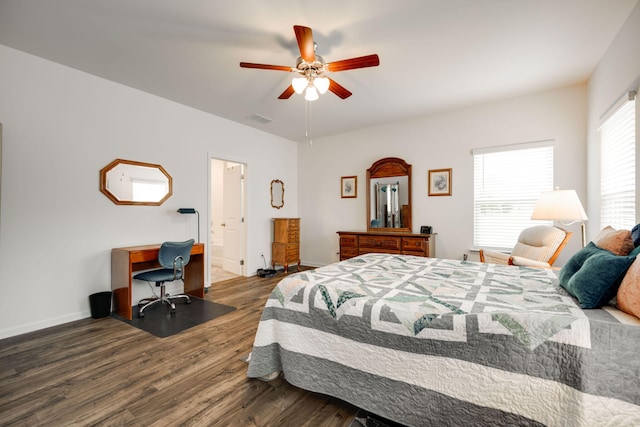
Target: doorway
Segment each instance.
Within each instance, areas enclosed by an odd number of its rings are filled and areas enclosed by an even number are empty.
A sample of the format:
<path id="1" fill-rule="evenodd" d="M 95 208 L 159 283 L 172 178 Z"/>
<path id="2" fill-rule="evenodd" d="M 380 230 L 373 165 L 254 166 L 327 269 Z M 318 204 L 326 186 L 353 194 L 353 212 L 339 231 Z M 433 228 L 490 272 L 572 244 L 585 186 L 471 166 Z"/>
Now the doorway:
<path id="1" fill-rule="evenodd" d="M 210 282 L 216 282 L 244 275 L 244 260 L 246 251 L 245 232 L 245 191 L 244 178 L 247 165 L 214 158 L 210 158 L 210 232 L 209 247 L 211 271 Z"/>

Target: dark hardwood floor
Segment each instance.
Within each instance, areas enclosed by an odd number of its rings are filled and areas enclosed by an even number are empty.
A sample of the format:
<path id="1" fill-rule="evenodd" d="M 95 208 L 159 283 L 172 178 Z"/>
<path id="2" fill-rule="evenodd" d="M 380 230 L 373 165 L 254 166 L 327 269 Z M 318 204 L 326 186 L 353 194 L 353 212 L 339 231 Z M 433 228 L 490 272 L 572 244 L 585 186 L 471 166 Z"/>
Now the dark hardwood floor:
<path id="1" fill-rule="evenodd" d="M 0 426 L 125 426 L 348 426 L 358 409 L 342 401 L 298 389 L 279 379 L 269 383 L 245 377 L 247 365 L 240 358 L 250 352 L 263 306 L 270 292 L 284 274 L 268 279 L 256 277 L 240 278 L 214 283 L 206 295 L 207 299 L 236 307 L 235 311 L 168 338 L 158 338 L 114 318 L 85 319 L 0 341 Z"/>

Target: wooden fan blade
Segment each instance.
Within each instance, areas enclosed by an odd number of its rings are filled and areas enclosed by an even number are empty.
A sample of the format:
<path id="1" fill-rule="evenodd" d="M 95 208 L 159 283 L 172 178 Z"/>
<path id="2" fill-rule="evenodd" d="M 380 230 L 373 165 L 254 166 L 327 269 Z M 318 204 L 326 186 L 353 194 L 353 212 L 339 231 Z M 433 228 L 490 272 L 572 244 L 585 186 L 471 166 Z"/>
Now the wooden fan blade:
<path id="1" fill-rule="evenodd" d="M 353 69 L 369 67 L 378 66 L 380 62 L 377 54 L 370 55 L 354 58 L 337 61 L 326 64 L 327 70 L 330 72 L 335 72 L 348 70 Z"/>
<path id="2" fill-rule="evenodd" d="M 289 85 L 287 89 L 277 98 L 280 99 L 288 99 L 295 93 L 294 89 L 292 85 Z"/>
<path id="3" fill-rule="evenodd" d="M 296 70 L 295 69 L 289 66 L 281 66 L 277 65 L 261 64 L 244 62 L 240 62 L 240 67 L 245 68 L 253 68 L 258 69 L 275 70 L 291 72 Z"/>
<path id="4" fill-rule="evenodd" d="M 315 53 L 313 37 L 311 28 L 302 26 L 295 25 L 294 30 L 302 59 L 307 62 L 315 62 Z"/>
<path id="5" fill-rule="evenodd" d="M 333 80 L 333 79 L 329 78 L 330 84 L 328 89 L 342 99 L 345 99 L 351 96 L 352 94 L 351 92 Z"/>

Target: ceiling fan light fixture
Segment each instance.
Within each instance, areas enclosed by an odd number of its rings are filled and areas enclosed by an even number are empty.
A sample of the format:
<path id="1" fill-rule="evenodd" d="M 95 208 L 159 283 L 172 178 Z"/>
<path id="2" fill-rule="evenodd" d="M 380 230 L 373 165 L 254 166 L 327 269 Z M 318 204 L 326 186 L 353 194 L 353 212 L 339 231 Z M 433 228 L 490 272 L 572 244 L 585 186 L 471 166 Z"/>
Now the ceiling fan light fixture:
<path id="1" fill-rule="evenodd" d="M 313 81 L 313 84 L 319 93 L 320 94 L 325 94 L 329 88 L 330 82 L 328 78 L 323 76 L 318 76 L 320 77 L 316 77 Z"/>
<path id="2" fill-rule="evenodd" d="M 317 90 L 314 86 L 310 84 L 307 88 L 305 94 L 305 100 L 310 101 L 314 101 L 318 99 L 319 95 Z"/>
<path id="3" fill-rule="evenodd" d="M 297 77 L 292 79 L 290 85 L 279 95 L 278 99 L 289 99 L 294 93 L 301 94 L 305 91 L 305 100 L 310 101 L 318 99 L 320 94 L 330 91 L 343 100 L 349 97 L 353 94 L 331 78 L 324 77 L 324 73 L 343 71 L 377 66 L 381 63 L 377 54 L 373 54 L 326 63 L 323 58 L 315 53 L 317 45 L 313 39 L 311 28 L 299 25 L 294 25 L 294 31 L 300 54 L 294 67 L 286 66 L 244 62 L 240 62 L 240 67 L 267 70 L 275 70 L 296 73 Z"/>
<path id="4" fill-rule="evenodd" d="M 302 94 L 305 89 L 308 85 L 308 81 L 306 77 L 296 77 L 292 79 L 292 86 L 296 94 Z"/>

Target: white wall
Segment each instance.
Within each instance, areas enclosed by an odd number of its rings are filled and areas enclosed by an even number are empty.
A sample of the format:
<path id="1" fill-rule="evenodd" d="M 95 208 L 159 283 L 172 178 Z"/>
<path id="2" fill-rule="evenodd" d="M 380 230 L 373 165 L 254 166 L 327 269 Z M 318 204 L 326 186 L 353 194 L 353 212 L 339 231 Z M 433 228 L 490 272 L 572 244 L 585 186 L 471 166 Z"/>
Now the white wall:
<path id="1" fill-rule="evenodd" d="M 272 216 L 297 216 L 297 143 L 286 140 L 84 73 L 0 45 L 0 122 L 4 124 L 0 227 L 0 338 L 90 316 L 88 297 L 91 293 L 110 289 L 110 248 L 196 237 L 194 216 L 176 214 L 178 207 L 194 207 L 200 211 L 202 239 L 206 239 L 208 215 L 208 164 L 210 155 L 247 164 L 247 212 L 248 254 L 246 271 L 251 275 L 262 266 L 261 252 L 270 253 Z M 99 170 L 116 158 L 161 164 L 173 178 L 173 195 L 160 207 L 117 206 L 99 191 Z M 287 189 L 286 206 L 278 211 L 270 207 L 269 186 L 273 178 L 284 180 Z"/>
<path id="2" fill-rule="evenodd" d="M 621 97 L 630 90 L 638 90 L 640 78 L 640 2 L 635 8 L 601 60 L 598 66 L 590 78 L 588 86 L 588 144 L 587 148 L 588 164 L 588 189 L 587 212 L 589 219 L 587 226 L 589 235 L 594 236 L 605 224 L 600 225 L 600 175 L 600 147 L 597 129 L 601 123 L 601 118 L 612 106 Z M 640 151 L 637 147 L 637 142 L 640 138 L 640 108 L 637 108 L 636 131 L 636 170 L 640 170 Z M 640 174 L 637 173 L 636 194 L 636 199 L 640 201 Z M 636 220 L 640 223 L 640 210 L 636 210 Z"/>
<path id="3" fill-rule="evenodd" d="M 473 244 L 473 162 L 471 150 L 477 148 L 551 139 L 555 140 L 555 185 L 565 189 L 574 188 L 581 198 L 585 198 L 586 85 L 577 85 L 490 104 L 378 127 L 322 139 L 315 139 L 313 145 L 300 145 L 298 165 L 299 185 L 299 211 L 301 218 L 301 254 L 304 265 L 322 265 L 338 260 L 338 242 L 337 231 L 366 230 L 366 170 L 377 160 L 384 157 L 400 157 L 412 165 L 412 214 L 413 232 L 419 232 L 420 225 L 431 225 L 438 234 L 436 240 L 436 257 L 461 259 Z M 427 170 L 452 168 L 452 197 L 427 197 Z M 354 199 L 340 199 L 340 176 L 358 175 L 358 197 Z M 557 263 L 561 266 L 567 258 L 581 246 L 579 225 L 565 227 L 576 233 Z"/>

